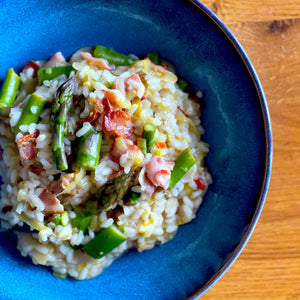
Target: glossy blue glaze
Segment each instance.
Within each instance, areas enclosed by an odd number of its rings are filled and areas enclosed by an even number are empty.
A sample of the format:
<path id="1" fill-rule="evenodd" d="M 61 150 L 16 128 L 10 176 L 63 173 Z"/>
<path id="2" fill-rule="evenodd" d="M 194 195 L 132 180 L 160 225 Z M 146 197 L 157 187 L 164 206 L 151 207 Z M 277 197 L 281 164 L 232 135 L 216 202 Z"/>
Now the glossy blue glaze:
<path id="1" fill-rule="evenodd" d="M 53 277 L 48 269 L 40 266 L 34 266 L 29 258 L 23 258 L 15 248 L 15 240 L 7 233 L 0 234 L 0 299 L 124 299 L 183 299 L 200 295 L 220 278 L 239 254 L 253 229 L 261 210 L 269 181 L 272 149 L 270 124 L 265 100 L 257 77 L 246 55 L 222 23 L 210 12 L 195 1 L 135 1 L 131 0 L 113 1 L 64 0 L 60 1 L 29 0 L 25 2 L 14 0 L 3 0 L 0 7 L 0 83 L 3 79 L 6 71 L 10 66 L 19 71 L 28 60 L 47 59 L 56 51 L 62 51 L 67 58 L 79 47 L 100 44 L 114 48 L 120 52 L 142 55 L 155 50 L 175 64 L 180 74 L 189 80 L 195 89 L 203 91 L 205 104 L 202 120 L 206 131 L 203 139 L 210 144 L 210 151 L 206 163 L 213 177 L 213 182 L 194 221 L 180 228 L 173 241 L 140 254 L 135 251 L 131 251 L 116 261 L 97 278 L 83 282 L 70 279 L 61 280 Z"/>

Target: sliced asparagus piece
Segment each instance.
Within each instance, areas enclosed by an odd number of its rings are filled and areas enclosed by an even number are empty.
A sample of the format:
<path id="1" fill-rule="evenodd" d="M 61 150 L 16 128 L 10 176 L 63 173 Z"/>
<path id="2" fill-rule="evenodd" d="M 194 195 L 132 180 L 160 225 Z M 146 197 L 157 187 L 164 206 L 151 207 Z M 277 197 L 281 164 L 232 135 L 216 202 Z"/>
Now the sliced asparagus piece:
<path id="1" fill-rule="evenodd" d="M 134 177 L 132 172 L 131 172 L 127 174 L 124 174 L 116 178 L 109 181 L 102 187 L 98 190 L 95 196 L 99 203 L 98 206 L 98 210 L 103 211 L 107 211 L 111 209 L 114 203 L 122 199 L 125 194 L 130 187 L 133 186 L 133 177 Z"/>
<path id="2" fill-rule="evenodd" d="M 57 170 L 68 170 L 68 165 L 66 155 L 64 147 L 64 137 L 68 112 L 69 112 L 73 104 L 73 94 L 75 89 L 77 85 L 77 80 L 73 77 L 64 82 L 58 89 L 52 105 L 52 123 L 53 127 L 52 138 L 52 146 L 54 162 Z"/>
<path id="3" fill-rule="evenodd" d="M 80 137 L 80 139 L 78 143 L 76 159 L 76 162 L 80 165 L 84 167 L 89 170 L 95 170 L 95 169 L 98 164 L 100 156 L 101 143 L 102 139 L 102 133 L 100 132 L 95 131 L 93 127 L 87 132 L 87 133 Z"/>

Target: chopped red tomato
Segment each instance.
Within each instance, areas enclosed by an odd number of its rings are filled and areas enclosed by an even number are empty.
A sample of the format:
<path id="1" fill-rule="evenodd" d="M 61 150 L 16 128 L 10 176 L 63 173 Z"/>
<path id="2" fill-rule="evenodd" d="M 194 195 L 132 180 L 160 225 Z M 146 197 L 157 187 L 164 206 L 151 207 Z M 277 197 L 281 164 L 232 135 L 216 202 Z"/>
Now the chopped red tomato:
<path id="1" fill-rule="evenodd" d="M 31 160 L 31 159 L 35 158 L 37 153 L 36 148 L 36 139 L 38 136 L 40 131 L 36 130 L 31 134 L 28 134 L 18 139 L 17 144 L 21 158 L 25 161 Z"/>
<path id="2" fill-rule="evenodd" d="M 159 142 L 155 144 L 157 148 L 161 149 L 165 149 L 167 146 L 166 147 L 166 143 L 163 142 Z"/>
<path id="3" fill-rule="evenodd" d="M 141 102 L 142 101 L 146 99 L 145 95 L 144 94 L 141 98 Z"/>
<path id="4" fill-rule="evenodd" d="M 44 189 L 39 196 L 40 200 L 44 203 L 45 207 L 43 211 L 42 211 L 46 218 L 54 214 L 64 213 L 64 208 L 54 194 L 52 194 L 49 190 L 45 189 Z"/>
<path id="5" fill-rule="evenodd" d="M 199 189 L 204 190 L 205 190 L 206 187 L 205 186 L 204 180 L 200 177 L 200 178 L 194 180 L 194 181 Z"/>
<path id="6" fill-rule="evenodd" d="M 32 60 L 28 62 L 23 68 L 23 70 L 30 68 L 34 69 L 33 70 L 32 78 L 35 78 L 37 76 L 37 72 L 40 68 L 41 67 Z"/>

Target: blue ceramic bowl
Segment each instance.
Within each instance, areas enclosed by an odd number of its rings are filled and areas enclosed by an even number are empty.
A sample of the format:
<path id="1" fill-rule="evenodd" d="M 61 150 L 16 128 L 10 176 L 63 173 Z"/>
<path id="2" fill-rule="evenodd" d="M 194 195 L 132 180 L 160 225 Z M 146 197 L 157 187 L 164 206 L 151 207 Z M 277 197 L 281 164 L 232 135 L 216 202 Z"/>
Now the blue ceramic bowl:
<path id="1" fill-rule="evenodd" d="M 220 278 L 238 256 L 248 239 L 256 223 L 263 205 L 269 180 L 271 164 L 271 131 L 266 101 L 257 76 L 246 54 L 226 27 L 208 10 L 196 1 L 181 1 L 89 0 L 58 1 L 30 0 L 25 1 L 11 0 L 0 3 L 0 82 L 9 66 L 19 70 L 28 60 L 47 59 L 59 49 L 67 58 L 75 50 L 83 46 L 100 44 L 114 48 L 120 52 L 144 55 L 150 51 L 156 51 L 173 62 L 181 75 L 189 80 L 195 89 L 203 91 L 205 104 L 202 120 L 206 131 L 203 139 L 210 144 L 210 152 L 206 160 L 213 182 L 194 221 L 181 227 L 173 241 L 140 254 L 132 250 L 116 261 L 97 278 L 83 282 L 70 279 L 56 279 L 47 268 L 33 265 L 29 258 L 23 258 L 15 248 L 15 242 L 7 233 L 1 233 L 0 244 L 0 299 L 7 299 L 65 299 L 177 299 L 196 298 L 202 294 Z"/>

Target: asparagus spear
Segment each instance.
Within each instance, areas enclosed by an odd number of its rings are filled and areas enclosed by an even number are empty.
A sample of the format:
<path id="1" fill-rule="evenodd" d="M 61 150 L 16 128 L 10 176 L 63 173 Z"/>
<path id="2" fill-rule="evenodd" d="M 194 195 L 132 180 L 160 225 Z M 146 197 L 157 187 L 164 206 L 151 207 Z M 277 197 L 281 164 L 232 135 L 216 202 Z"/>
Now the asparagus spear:
<path id="1" fill-rule="evenodd" d="M 145 138 L 138 138 L 137 141 L 137 145 L 145 156 L 147 153 L 147 142 Z"/>
<path id="2" fill-rule="evenodd" d="M 44 80 L 51 80 L 59 76 L 64 74 L 65 76 L 66 74 L 67 78 L 74 69 L 72 66 L 73 65 L 68 65 L 64 66 L 49 68 L 42 68 L 38 70 L 37 74 L 38 80 L 38 84 L 40 85 L 42 84 Z"/>
<path id="3" fill-rule="evenodd" d="M 75 78 L 71 76 L 71 78 L 64 82 L 58 89 L 52 105 L 52 121 L 53 125 L 52 140 L 52 144 L 53 156 L 55 165 L 58 170 L 68 170 L 68 165 L 66 155 L 64 147 L 64 137 L 67 118 L 67 115 L 71 108 L 73 104 L 73 94 L 77 83 Z"/>
<path id="4" fill-rule="evenodd" d="M 41 113 L 46 103 L 46 102 L 42 97 L 35 94 L 31 94 L 22 111 L 21 115 L 15 128 L 16 131 L 21 131 L 20 127 L 23 125 L 28 125 L 32 123 L 37 123 L 39 119 Z"/>
<path id="5" fill-rule="evenodd" d="M 155 140 L 155 136 L 156 128 L 153 124 L 149 123 L 147 123 L 144 125 L 143 132 L 143 137 L 146 141 L 147 149 L 145 150 L 149 153 L 152 146 Z"/>
<path id="6" fill-rule="evenodd" d="M 96 233 L 95 237 L 82 247 L 88 255 L 94 258 L 98 259 L 104 256 L 109 253 L 114 249 L 125 241 L 127 240 L 127 238 L 115 225 L 111 225 L 111 226 L 102 229 L 97 233 Z"/>
<path id="7" fill-rule="evenodd" d="M 10 68 L 7 72 L 6 76 L 1 89 L 0 92 L 0 114 L 6 115 L 8 114 L 5 108 L 8 107 L 12 106 L 15 100 L 17 92 L 19 88 L 20 84 L 21 81 L 19 76 L 14 72 L 13 68 Z"/>
<path id="8" fill-rule="evenodd" d="M 100 152 L 102 137 L 102 133 L 100 132 L 95 131 L 93 127 L 90 130 L 80 138 L 77 149 L 76 162 L 87 169 L 91 170 L 95 170 L 95 169 L 98 164 L 100 156 Z"/>
<path id="9" fill-rule="evenodd" d="M 98 210 L 101 211 L 107 211 L 111 209 L 114 203 L 122 199 L 125 194 L 130 187 L 133 186 L 133 179 L 134 177 L 132 172 L 131 172 L 127 174 L 124 174 L 116 178 L 109 181 L 102 187 L 98 190 L 95 196 L 95 197 L 98 201 Z"/>
<path id="10" fill-rule="evenodd" d="M 92 215 L 96 214 L 102 211 L 108 211 L 112 208 L 114 203 L 122 199 L 126 200 L 124 196 L 128 191 L 134 184 L 135 177 L 133 173 L 125 174 L 118 177 L 107 182 L 104 186 L 99 189 L 93 199 L 90 200 L 80 206 L 77 206 L 74 210 L 76 214 L 76 218 L 72 219 L 72 224 L 85 233 L 90 221 Z M 130 199 L 127 199 L 128 205 L 135 205 L 139 197 L 139 195 L 132 196 L 130 193 Z"/>
<path id="11" fill-rule="evenodd" d="M 174 167 L 171 173 L 169 184 L 169 188 L 171 188 L 176 185 L 176 184 L 189 170 L 196 162 L 196 160 L 192 155 L 190 152 L 191 151 L 190 147 L 188 147 L 176 158 Z"/>
<path id="12" fill-rule="evenodd" d="M 111 48 L 109 48 L 102 46 L 97 45 L 95 49 L 94 48 L 93 56 L 97 58 L 102 58 L 107 60 L 107 62 L 116 66 L 125 66 L 130 65 L 136 60 L 128 56 L 117 52 Z"/>
<path id="13" fill-rule="evenodd" d="M 160 57 L 158 53 L 156 52 L 151 52 L 149 53 L 148 53 L 147 57 L 149 57 L 149 59 L 153 62 L 158 65 L 160 64 Z"/>

